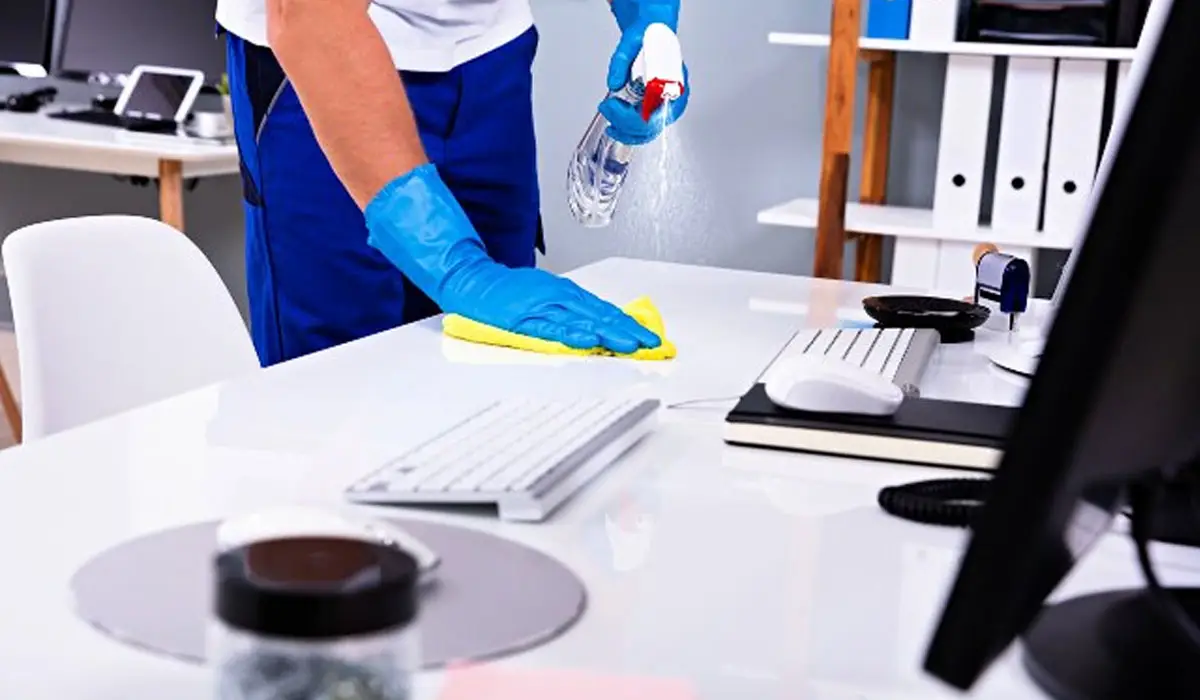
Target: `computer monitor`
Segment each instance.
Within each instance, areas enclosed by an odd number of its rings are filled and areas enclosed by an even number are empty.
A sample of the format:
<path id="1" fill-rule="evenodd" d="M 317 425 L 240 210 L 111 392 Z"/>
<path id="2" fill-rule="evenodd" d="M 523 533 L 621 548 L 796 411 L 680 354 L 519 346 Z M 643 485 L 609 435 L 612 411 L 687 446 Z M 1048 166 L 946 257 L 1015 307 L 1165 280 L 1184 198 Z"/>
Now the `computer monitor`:
<path id="1" fill-rule="evenodd" d="M 1200 525 L 1200 493 L 1195 486 L 1200 447 L 1200 325 L 1192 319 L 1192 301 L 1200 297 L 1200 234 L 1200 117 L 1178 97 L 1191 86 L 1200 57 L 1200 2 L 1160 0 L 1164 4 L 1151 55 L 1134 68 L 1135 101 L 1118 122 L 1114 149 L 1099 179 L 1087 225 L 1036 375 L 1010 434 L 986 504 L 977 521 L 924 662 L 925 671 L 960 689 L 971 689 L 988 667 L 1020 636 L 1025 667 L 1039 687 L 1058 700 L 1174 699 L 1200 697 L 1200 593 L 1158 587 L 1146 549 L 1147 531 L 1162 515 L 1157 497 L 1167 488 L 1188 495 L 1173 501 L 1193 529 Z M 1147 588 L 1096 594 L 1046 606 L 1045 601 L 1088 550 L 1110 531 L 1115 513 L 1129 505 Z"/>
<path id="2" fill-rule="evenodd" d="M 217 0 L 70 0 L 63 23 L 58 70 L 63 77 L 122 83 L 138 64 L 197 70 L 204 72 L 206 84 L 217 85 L 225 69 L 224 44 L 216 36 L 215 10 Z"/>
<path id="3" fill-rule="evenodd" d="M 14 72 L 27 77 L 44 77 L 51 68 L 52 39 L 54 30 L 55 0 L 0 0 L 0 68 L 7 68 Z"/>

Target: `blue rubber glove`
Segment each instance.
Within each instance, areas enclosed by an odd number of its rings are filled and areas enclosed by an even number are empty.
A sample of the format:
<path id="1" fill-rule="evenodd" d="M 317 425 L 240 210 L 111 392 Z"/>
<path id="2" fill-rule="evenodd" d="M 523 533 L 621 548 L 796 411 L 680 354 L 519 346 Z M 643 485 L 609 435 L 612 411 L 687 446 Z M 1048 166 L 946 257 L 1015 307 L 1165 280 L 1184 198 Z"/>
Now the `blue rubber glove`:
<path id="1" fill-rule="evenodd" d="M 621 39 L 610 61 L 606 85 L 611 93 L 619 91 L 630 81 L 632 67 L 642 48 L 645 30 L 650 24 L 663 23 L 674 31 L 678 30 L 680 5 L 679 0 L 611 0 L 610 6 L 621 32 Z M 685 90 L 679 99 L 666 104 L 654 113 L 648 121 L 642 118 L 640 105 L 631 105 L 614 96 L 606 98 L 600 105 L 600 111 L 610 123 L 608 134 L 619 142 L 634 146 L 645 145 L 657 139 L 663 129 L 679 120 L 686 110 L 691 90 L 687 67 L 684 66 Z"/>
<path id="2" fill-rule="evenodd" d="M 580 350 L 601 347 L 623 354 L 661 345 L 661 339 L 615 306 L 600 299 L 566 279 L 535 268 L 511 269 L 492 260 L 467 216 L 432 165 L 424 165 L 386 185 L 368 205 L 365 211 L 370 243 L 447 313 L 455 313 L 482 323 L 527 336 L 558 342 Z"/>
<path id="3" fill-rule="evenodd" d="M 654 112 L 649 120 L 643 119 L 640 105 L 632 105 L 616 97 L 608 97 L 600 104 L 599 111 L 611 123 L 606 133 L 615 140 L 631 146 L 642 146 L 654 142 L 666 127 L 674 123 L 683 116 L 686 109 L 691 90 L 686 66 L 684 66 L 685 90 L 679 99 L 668 102 Z"/>

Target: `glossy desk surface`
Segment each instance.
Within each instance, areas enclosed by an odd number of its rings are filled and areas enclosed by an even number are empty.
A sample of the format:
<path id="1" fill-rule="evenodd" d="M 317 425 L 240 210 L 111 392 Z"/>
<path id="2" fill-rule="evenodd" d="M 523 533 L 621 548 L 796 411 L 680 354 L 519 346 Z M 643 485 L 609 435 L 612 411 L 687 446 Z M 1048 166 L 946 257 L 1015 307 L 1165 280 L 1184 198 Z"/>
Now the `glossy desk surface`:
<path id="1" fill-rule="evenodd" d="M 881 486 L 949 475 L 946 471 L 726 447 L 719 436 L 723 413 L 799 327 L 861 318 L 860 299 L 883 288 L 783 276 L 611 259 L 576 271 L 573 278 L 618 303 L 648 293 L 661 308 L 681 355 L 671 364 L 541 358 L 443 340 L 436 321 L 401 329 L 0 454 L 0 542 L 5 572 L 0 600 L 0 697 L 85 700 L 196 700 L 210 696 L 208 672 L 111 642 L 72 615 L 67 580 L 88 557 L 129 537 L 166 527 L 283 503 L 321 503 L 344 507 L 339 492 L 349 481 L 484 401 L 506 396 L 646 392 L 685 406 L 664 411 L 661 429 L 545 524 L 509 526 L 487 517 L 403 512 L 495 531 L 550 552 L 575 569 L 589 586 L 589 609 L 579 624 L 554 643 L 498 663 L 534 679 L 520 697 L 591 698 L 600 677 L 628 679 L 627 697 L 652 678 L 675 680 L 679 698 L 830 700 L 956 697 L 918 672 L 922 651 L 964 540 L 963 533 L 893 521 L 877 509 L 874 497 Z M 1024 384 L 994 369 L 969 345 L 941 348 L 925 386 L 927 394 L 1004 403 L 1020 402 Z M 1141 584 L 1128 545 L 1116 534 L 1103 542 L 1063 588 L 1067 593 Z M 975 690 L 978 698 L 1038 698 L 1012 650 Z M 1200 580 L 1200 562 L 1187 552 L 1162 551 L 1167 581 Z M 431 672 L 420 679 L 421 699 L 442 698 L 446 675 Z M 564 672 L 570 690 L 549 690 L 549 672 Z"/>

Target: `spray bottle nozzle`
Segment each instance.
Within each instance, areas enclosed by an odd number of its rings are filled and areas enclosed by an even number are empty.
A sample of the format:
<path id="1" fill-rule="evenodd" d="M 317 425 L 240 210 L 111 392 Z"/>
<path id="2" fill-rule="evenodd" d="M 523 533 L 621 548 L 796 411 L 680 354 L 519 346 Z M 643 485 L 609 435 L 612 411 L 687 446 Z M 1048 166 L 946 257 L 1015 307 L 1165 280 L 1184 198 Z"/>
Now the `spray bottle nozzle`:
<path id="1" fill-rule="evenodd" d="M 633 78 L 646 86 L 642 104 L 642 116 L 647 122 L 655 112 L 667 102 L 681 98 L 685 89 L 682 51 L 677 35 L 666 24 L 656 23 L 648 26 L 643 35 L 643 47 L 633 66 Z"/>
<path id="2" fill-rule="evenodd" d="M 683 95 L 684 87 L 682 83 L 671 82 L 659 79 L 654 79 L 647 83 L 642 105 L 642 116 L 645 121 L 649 121 L 655 112 L 666 103 L 679 99 Z"/>

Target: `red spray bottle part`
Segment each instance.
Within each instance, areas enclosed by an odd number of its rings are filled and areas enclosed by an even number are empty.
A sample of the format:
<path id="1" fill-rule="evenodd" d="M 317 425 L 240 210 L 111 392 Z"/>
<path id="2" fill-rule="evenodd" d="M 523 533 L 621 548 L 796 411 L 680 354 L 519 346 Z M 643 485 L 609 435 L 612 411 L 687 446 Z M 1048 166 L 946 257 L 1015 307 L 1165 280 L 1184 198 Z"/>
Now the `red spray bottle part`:
<path id="1" fill-rule="evenodd" d="M 645 90 L 642 102 L 642 116 L 647 122 L 666 102 L 681 98 L 685 90 L 682 51 L 677 35 L 665 24 L 655 23 L 646 28 L 643 37 L 643 47 L 634 63 L 632 70 L 632 78 L 643 85 Z"/>
<path id="2" fill-rule="evenodd" d="M 645 121 L 649 121 L 654 113 L 658 111 L 669 99 L 673 100 L 681 97 L 685 88 L 682 83 L 676 83 L 661 79 L 653 79 L 647 84 L 642 106 L 642 116 Z"/>

